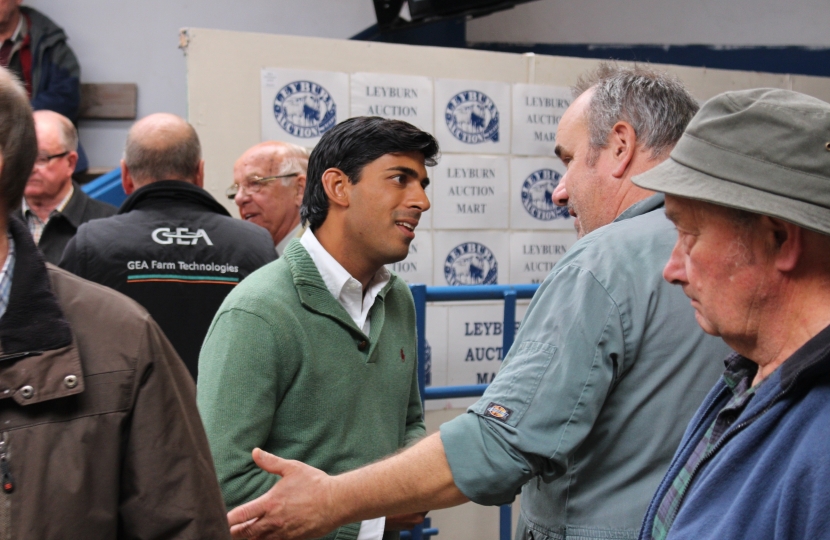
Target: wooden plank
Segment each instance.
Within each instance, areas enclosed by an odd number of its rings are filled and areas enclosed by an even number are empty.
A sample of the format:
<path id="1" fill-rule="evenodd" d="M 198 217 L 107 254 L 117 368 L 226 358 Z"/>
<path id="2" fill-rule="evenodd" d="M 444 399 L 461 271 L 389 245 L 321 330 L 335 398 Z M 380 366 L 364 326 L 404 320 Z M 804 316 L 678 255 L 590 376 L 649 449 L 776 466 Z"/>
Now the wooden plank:
<path id="1" fill-rule="evenodd" d="M 81 87 L 80 119 L 135 119 L 137 115 L 137 85 L 133 83 L 83 83 Z"/>

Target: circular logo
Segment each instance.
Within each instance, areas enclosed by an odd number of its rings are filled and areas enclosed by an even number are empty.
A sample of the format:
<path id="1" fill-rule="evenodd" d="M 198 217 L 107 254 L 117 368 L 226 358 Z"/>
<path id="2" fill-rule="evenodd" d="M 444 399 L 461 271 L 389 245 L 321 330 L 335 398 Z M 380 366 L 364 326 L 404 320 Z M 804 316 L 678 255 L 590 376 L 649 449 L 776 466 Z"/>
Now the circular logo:
<path id="1" fill-rule="evenodd" d="M 494 103 L 488 96 L 481 92 L 473 90 L 467 90 L 457 94 L 450 99 L 445 110 L 445 121 L 452 135 L 462 142 L 469 144 L 478 144 L 488 141 L 499 142 L 499 113 Z"/>
<path id="2" fill-rule="evenodd" d="M 286 85 L 278 91 L 274 100 L 274 114 L 277 122 L 287 133 L 300 138 L 315 138 L 320 136 L 336 124 L 336 105 L 331 96 L 322 86 L 310 81 L 295 81 Z"/>
<path id="3" fill-rule="evenodd" d="M 444 272 L 446 280 L 449 285 L 466 285 L 497 284 L 498 265 L 496 258 L 490 250 L 482 244 L 475 242 L 466 242 L 455 247 L 448 255 L 444 264 Z"/>
<path id="4" fill-rule="evenodd" d="M 521 200 L 526 212 L 537 220 L 548 221 L 570 217 L 567 208 L 554 205 L 552 198 L 553 193 L 562 176 L 552 169 L 541 169 L 534 172 L 524 180 L 521 190 Z"/>

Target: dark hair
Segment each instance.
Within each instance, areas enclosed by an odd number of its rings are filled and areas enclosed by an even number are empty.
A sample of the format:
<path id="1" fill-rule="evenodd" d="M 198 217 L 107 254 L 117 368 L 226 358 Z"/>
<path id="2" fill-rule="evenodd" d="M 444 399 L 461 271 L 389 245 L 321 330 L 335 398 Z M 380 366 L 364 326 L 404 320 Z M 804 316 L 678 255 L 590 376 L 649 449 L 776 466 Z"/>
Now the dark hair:
<path id="1" fill-rule="evenodd" d="M 327 169 L 336 168 L 342 171 L 352 184 L 358 184 L 363 168 L 368 164 L 387 154 L 407 152 L 420 152 L 424 157 L 425 165 L 432 166 L 436 165 L 439 152 L 438 142 L 433 136 L 404 121 L 387 119 L 379 117 L 355 117 L 342 122 L 324 134 L 312 152 L 309 159 L 305 192 L 300 212 L 303 224 L 308 224 L 312 230 L 316 230 L 326 219 L 329 207 L 329 201 L 322 183 L 322 175 Z"/>
<path id="2" fill-rule="evenodd" d="M 25 187 L 34 166 L 38 151 L 36 132 L 32 112 L 26 92 L 17 78 L 5 68 L 0 67 L 0 151 L 3 157 L 2 170 L 0 174 L 0 199 L 9 213 L 20 205 Z"/>

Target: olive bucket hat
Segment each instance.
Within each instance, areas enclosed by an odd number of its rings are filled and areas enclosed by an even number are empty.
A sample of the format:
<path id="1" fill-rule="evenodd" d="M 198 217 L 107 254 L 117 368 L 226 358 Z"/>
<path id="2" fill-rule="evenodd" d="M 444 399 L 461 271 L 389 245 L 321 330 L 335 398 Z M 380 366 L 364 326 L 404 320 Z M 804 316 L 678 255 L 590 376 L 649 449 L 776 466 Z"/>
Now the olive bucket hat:
<path id="1" fill-rule="evenodd" d="M 643 188 L 780 218 L 811 230 L 830 235 L 830 104 L 809 96 L 792 91 L 776 89 L 754 89 L 722 93 L 707 101 L 691 121 L 667 160 L 654 168 L 633 178 L 633 182 Z"/>

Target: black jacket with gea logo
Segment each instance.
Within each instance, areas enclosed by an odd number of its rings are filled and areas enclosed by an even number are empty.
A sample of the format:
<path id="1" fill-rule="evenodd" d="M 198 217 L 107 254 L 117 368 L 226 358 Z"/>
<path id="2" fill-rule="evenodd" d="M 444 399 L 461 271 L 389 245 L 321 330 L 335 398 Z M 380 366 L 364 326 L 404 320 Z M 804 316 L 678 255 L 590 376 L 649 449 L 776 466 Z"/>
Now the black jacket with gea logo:
<path id="1" fill-rule="evenodd" d="M 149 184 L 135 191 L 123 204 L 115 216 L 90 222 L 81 226 L 66 248 L 60 266 L 86 279 L 105 285 L 131 297 L 147 309 L 165 333 L 195 379 L 200 347 L 215 313 L 226 296 L 239 281 L 255 270 L 276 258 L 273 242 L 266 229 L 232 217 L 210 194 L 197 186 L 181 181 L 165 180 Z"/>

